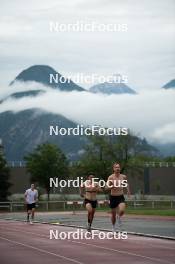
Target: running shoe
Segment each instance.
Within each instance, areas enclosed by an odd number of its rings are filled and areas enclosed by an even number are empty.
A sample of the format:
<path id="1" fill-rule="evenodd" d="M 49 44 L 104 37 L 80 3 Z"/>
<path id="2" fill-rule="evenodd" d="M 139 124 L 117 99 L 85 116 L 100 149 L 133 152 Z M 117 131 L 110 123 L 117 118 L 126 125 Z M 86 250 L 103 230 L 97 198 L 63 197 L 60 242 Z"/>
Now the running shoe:
<path id="1" fill-rule="evenodd" d="M 90 232 L 91 232 L 91 227 L 90 223 L 87 223 L 87 231 Z"/>
<path id="2" fill-rule="evenodd" d="M 122 226 L 122 224 L 121 217 L 119 216 L 117 216 L 117 221 L 119 230 L 121 230 Z"/>

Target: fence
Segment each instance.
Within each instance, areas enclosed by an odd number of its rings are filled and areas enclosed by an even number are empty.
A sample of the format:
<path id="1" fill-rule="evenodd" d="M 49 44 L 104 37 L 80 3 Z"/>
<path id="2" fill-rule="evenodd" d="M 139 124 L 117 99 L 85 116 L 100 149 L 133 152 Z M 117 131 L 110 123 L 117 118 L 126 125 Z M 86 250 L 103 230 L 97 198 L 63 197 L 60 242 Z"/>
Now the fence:
<path id="1" fill-rule="evenodd" d="M 83 210 L 84 208 L 83 201 L 39 201 L 37 204 L 37 209 L 40 211 L 58 211 L 56 210 L 63 211 L 69 211 L 69 210 L 74 212 L 77 210 Z M 146 209 L 175 209 L 175 200 L 128 200 L 127 203 L 128 208 L 135 209 L 141 209 L 139 208 Z M 25 202 L 18 202 L 13 201 L 9 202 L 0 202 L 0 210 L 3 211 L 17 212 L 24 211 L 26 207 L 24 203 Z M 99 200 L 98 203 L 98 207 L 99 209 L 103 209 L 108 208 L 108 200 Z"/>
<path id="2" fill-rule="evenodd" d="M 175 162 L 158 161 L 150 161 L 148 162 L 140 162 L 139 166 L 140 165 L 144 167 L 175 167 Z M 23 160 L 14 160 L 12 161 L 8 161 L 7 163 L 9 167 L 24 167 L 26 166 L 26 162 Z"/>

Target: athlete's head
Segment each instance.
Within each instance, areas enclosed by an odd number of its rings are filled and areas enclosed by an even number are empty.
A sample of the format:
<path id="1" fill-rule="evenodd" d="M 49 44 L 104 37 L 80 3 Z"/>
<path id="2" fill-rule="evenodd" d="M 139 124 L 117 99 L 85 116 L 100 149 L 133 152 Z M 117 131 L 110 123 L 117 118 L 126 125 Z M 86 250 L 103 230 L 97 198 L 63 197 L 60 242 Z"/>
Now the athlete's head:
<path id="1" fill-rule="evenodd" d="M 32 182 L 31 187 L 31 189 L 34 190 L 35 186 Z"/>
<path id="2" fill-rule="evenodd" d="M 88 180 L 92 180 L 94 177 L 94 175 L 93 174 L 89 174 L 87 177 Z"/>
<path id="3" fill-rule="evenodd" d="M 113 164 L 113 169 L 114 173 L 120 173 L 121 167 L 120 169 L 120 164 L 116 162 Z"/>

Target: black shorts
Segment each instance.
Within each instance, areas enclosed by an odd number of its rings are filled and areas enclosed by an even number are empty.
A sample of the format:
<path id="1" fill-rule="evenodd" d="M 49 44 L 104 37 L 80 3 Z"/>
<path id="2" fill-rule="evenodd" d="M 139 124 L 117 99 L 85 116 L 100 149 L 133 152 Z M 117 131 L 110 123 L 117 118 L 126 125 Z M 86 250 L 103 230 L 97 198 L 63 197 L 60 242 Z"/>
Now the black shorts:
<path id="1" fill-rule="evenodd" d="M 31 209 L 36 208 L 36 203 L 31 203 L 33 204 L 27 204 L 27 211 L 29 210 L 33 210 Z"/>
<path id="2" fill-rule="evenodd" d="M 92 208 L 96 208 L 97 206 L 97 200 L 94 201 L 92 200 L 85 199 L 84 202 L 85 205 L 89 203 L 91 204 Z"/>
<path id="3" fill-rule="evenodd" d="M 124 195 L 114 196 L 110 195 L 110 203 L 109 204 L 110 208 L 114 208 L 119 207 L 117 206 L 121 203 L 125 203 L 125 200 Z"/>

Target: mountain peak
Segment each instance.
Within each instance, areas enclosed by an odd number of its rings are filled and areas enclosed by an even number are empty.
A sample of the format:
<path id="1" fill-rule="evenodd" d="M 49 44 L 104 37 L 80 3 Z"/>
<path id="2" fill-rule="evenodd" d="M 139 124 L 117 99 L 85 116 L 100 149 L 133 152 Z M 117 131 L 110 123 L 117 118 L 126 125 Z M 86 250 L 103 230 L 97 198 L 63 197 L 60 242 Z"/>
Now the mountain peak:
<path id="1" fill-rule="evenodd" d="M 113 82 L 107 83 L 109 82 L 105 82 L 103 83 L 102 83 L 92 86 L 89 91 L 95 93 L 112 94 L 136 94 L 136 92 L 124 83 L 119 83 Z"/>
<path id="2" fill-rule="evenodd" d="M 53 88 L 57 88 L 61 90 L 67 91 L 71 91 L 75 90 L 80 91 L 84 91 L 84 89 L 73 82 L 71 80 L 67 79 L 51 67 L 47 65 L 34 65 L 22 71 L 15 79 L 15 80 L 10 83 L 10 85 L 13 85 L 15 81 L 21 81 L 23 82 L 34 81 Z M 53 75 L 55 79 L 56 77 L 57 75 L 58 82 L 50 82 L 50 75 Z"/>
<path id="3" fill-rule="evenodd" d="M 170 81 L 161 88 L 167 89 L 170 89 L 174 88 L 175 90 L 175 79 L 174 79 Z"/>

